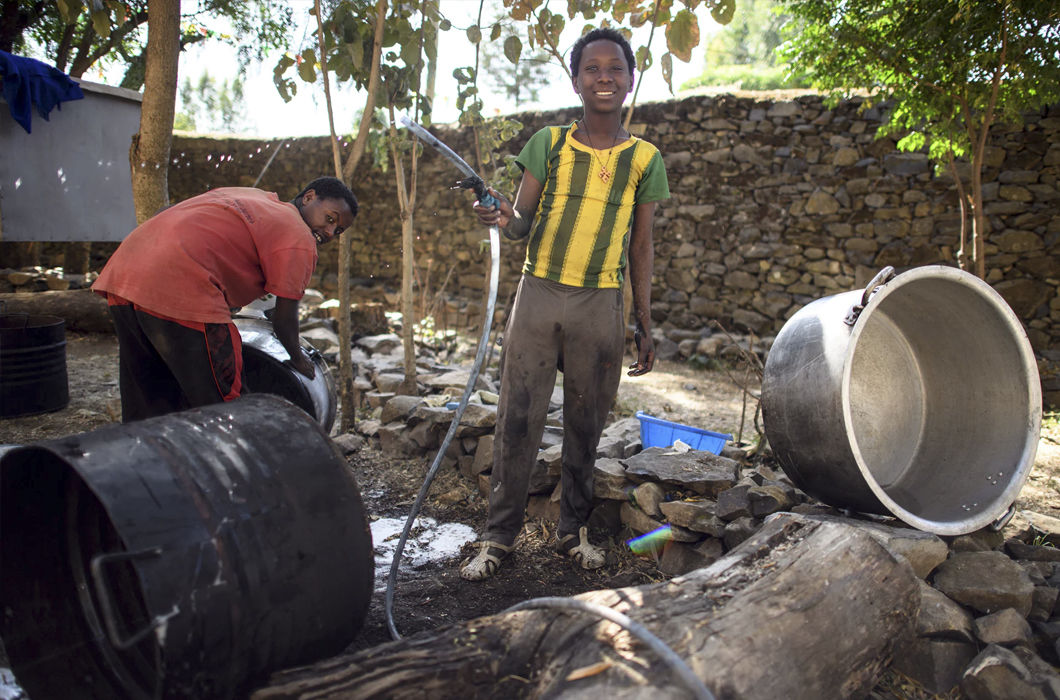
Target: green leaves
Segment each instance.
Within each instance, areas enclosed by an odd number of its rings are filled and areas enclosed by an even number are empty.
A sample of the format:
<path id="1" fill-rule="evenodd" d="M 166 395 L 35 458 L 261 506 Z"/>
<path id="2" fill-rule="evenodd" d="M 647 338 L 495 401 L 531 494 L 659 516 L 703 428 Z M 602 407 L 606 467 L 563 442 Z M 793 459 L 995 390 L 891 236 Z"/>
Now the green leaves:
<path id="1" fill-rule="evenodd" d="M 306 48 L 298 58 L 298 75 L 304 82 L 313 83 L 316 81 L 316 52 L 310 48 Z"/>
<path id="2" fill-rule="evenodd" d="M 729 24 L 732 20 L 735 14 L 736 8 L 736 0 L 717 0 L 711 7 L 710 12 L 713 19 L 720 24 L 725 25 Z"/>
<path id="3" fill-rule="evenodd" d="M 89 20 L 92 30 L 100 37 L 104 39 L 110 36 L 113 27 L 123 25 L 127 19 L 127 9 L 125 5 L 117 0 L 107 0 L 100 2 L 89 2 L 87 7 Z M 84 0 L 56 0 L 60 18 L 65 25 L 75 25 L 86 8 Z"/>
<path id="4" fill-rule="evenodd" d="M 72 24 L 77 18 L 84 7 L 84 3 L 79 0 L 55 0 L 58 7 L 61 19 L 64 24 Z"/>
<path id="5" fill-rule="evenodd" d="M 504 55 L 513 65 L 518 64 L 522 49 L 522 42 L 517 36 L 511 35 L 504 41 Z"/>
<path id="6" fill-rule="evenodd" d="M 110 33 L 110 14 L 107 9 L 101 8 L 90 12 L 90 16 L 93 28 L 96 33 L 102 37 L 107 37 Z"/>
<path id="7" fill-rule="evenodd" d="M 1026 112 L 1060 102 L 1060 25 L 1054 3 L 1031 0 L 1009 0 L 1005 2 L 973 2 L 969 0 L 783 0 L 786 7 L 796 20 L 789 29 L 782 53 L 792 61 L 792 69 L 805 71 L 817 86 L 839 96 L 856 90 L 868 92 L 874 102 L 888 101 L 887 121 L 877 130 L 877 136 L 895 136 L 901 150 L 926 150 L 937 166 L 966 154 L 974 171 L 983 171 L 985 135 L 997 121 L 1019 123 Z M 972 182 L 973 230 L 981 237 L 982 188 Z M 976 260 L 978 273 L 982 274 L 983 259 Z"/>
<path id="8" fill-rule="evenodd" d="M 297 92 L 297 84 L 291 79 L 284 76 L 285 72 L 292 66 L 296 65 L 296 58 L 286 51 L 281 57 L 274 68 L 273 75 L 273 80 L 279 94 L 285 102 L 290 102 Z"/>
<path id="9" fill-rule="evenodd" d="M 679 12 L 671 23 L 667 27 L 665 33 L 669 52 L 684 62 L 688 62 L 691 58 L 692 49 L 699 45 L 700 39 L 698 20 L 691 11 L 684 9 Z"/>

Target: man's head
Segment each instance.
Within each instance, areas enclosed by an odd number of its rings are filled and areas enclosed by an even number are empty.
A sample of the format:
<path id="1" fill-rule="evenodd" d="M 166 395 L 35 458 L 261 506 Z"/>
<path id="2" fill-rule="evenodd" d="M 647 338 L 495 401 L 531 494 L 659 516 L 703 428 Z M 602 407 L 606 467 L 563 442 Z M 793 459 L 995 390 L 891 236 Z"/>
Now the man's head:
<path id="1" fill-rule="evenodd" d="M 353 221 L 358 212 L 358 202 L 349 188 L 340 179 L 333 177 L 321 177 L 310 182 L 296 197 L 293 202 L 319 245 L 325 243 L 341 234 Z"/>
<path id="2" fill-rule="evenodd" d="M 634 76 L 635 68 L 635 61 L 632 49 L 628 41 L 622 33 L 612 28 L 602 27 L 586 33 L 577 40 L 571 50 L 570 64 L 572 76 L 577 76 L 581 63 L 582 54 L 585 46 L 595 41 L 604 40 L 613 42 L 620 47 L 628 65 L 630 76 Z"/>

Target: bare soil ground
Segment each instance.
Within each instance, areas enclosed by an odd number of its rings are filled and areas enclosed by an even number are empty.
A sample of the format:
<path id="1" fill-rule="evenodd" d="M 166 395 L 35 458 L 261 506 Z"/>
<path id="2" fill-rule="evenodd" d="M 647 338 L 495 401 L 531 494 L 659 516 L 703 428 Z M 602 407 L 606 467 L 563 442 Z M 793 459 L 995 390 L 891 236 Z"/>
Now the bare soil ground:
<path id="1" fill-rule="evenodd" d="M 403 637 L 453 622 L 499 612 L 519 602 L 536 597 L 573 595 L 590 590 L 643 584 L 666 580 L 653 559 L 632 555 L 622 538 L 598 533 L 607 542 L 608 562 L 602 569 L 589 572 L 572 565 L 570 560 L 553 552 L 552 523 L 530 519 L 496 578 L 469 584 L 458 577 L 461 560 L 474 552 L 469 542 L 456 557 L 399 573 L 394 592 L 393 623 Z M 637 409 L 673 421 L 740 436 L 745 443 L 758 440 L 754 425 L 755 399 L 745 397 L 744 387 L 757 393 L 757 382 L 744 371 L 697 370 L 683 364 L 662 362 L 650 374 L 637 378 L 623 378 L 615 411 L 616 416 L 632 415 Z M 67 362 L 71 398 L 68 407 L 54 413 L 0 420 L 0 445 L 24 444 L 88 431 L 121 419 L 117 375 L 117 345 L 113 336 L 68 333 Z M 368 447 L 349 457 L 371 520 L 387 517 L 405 518 L 422 485 L 432 459 L 396 459 Z M 1055 414 L 1046 417 L 1035 466 L 1017 502 L 1017 508 L 1060 517 L 1060 421 Z M 447 523 L 463 523 L 477 529 L 484 523 L 487 504 L 474 485 L 454 470 L 440 471 L 420 514 Z M 351 648 L 368 648 L 391 640 L 381 591 L 371 601 L 368 619 Z M 892 673 L 873 692 L 873 698 L 916 698 L 929 697 Z"/>

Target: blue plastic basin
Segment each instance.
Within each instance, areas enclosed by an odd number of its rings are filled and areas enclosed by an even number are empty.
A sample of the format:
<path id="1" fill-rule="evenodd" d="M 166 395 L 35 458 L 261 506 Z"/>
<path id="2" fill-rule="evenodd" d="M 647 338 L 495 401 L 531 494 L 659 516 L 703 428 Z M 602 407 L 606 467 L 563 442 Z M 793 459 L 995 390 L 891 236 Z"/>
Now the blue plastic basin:
<path id="1" fill-rule="evenodd" d="M 670 447 L 678 440 L 688 445 L 693 449 L 719 454 L 726 443 L 733 440 L 733 436 L 701 429 L 657 418 L 639 411 L 635 414 L 640 422 L 641 440 L 644 448 L 653 447 Z"/>

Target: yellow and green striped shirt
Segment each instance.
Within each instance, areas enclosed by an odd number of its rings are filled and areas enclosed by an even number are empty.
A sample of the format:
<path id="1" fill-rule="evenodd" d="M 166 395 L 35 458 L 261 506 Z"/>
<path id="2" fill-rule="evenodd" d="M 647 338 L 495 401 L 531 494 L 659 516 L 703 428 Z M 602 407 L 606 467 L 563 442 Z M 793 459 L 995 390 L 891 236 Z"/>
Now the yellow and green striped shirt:
<path id="1" fill-rule="evenodd" d="M 523 273 L 577 287 L 616 288 L 621 287 L 626 261 L 628 240 L 634 207 L 641 203 L 668 199 L 669 193 L 665 169 L 659 150 L 646 141 L 633 137 L 608 151 L 592 149 L 571 137 L 578 126 L 576 122 L 568 126 L 545 127 L 531 137 L 518 156 L 516 163 L 543 183 L 543 190 L 529 235 Z M 598 175 L 603 166 L 612 174 L 607 182 Z"/>

